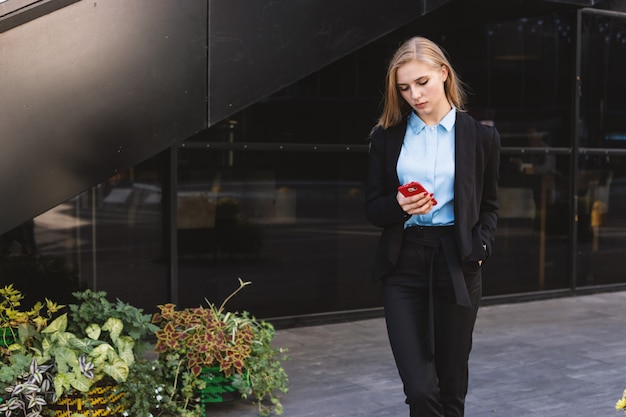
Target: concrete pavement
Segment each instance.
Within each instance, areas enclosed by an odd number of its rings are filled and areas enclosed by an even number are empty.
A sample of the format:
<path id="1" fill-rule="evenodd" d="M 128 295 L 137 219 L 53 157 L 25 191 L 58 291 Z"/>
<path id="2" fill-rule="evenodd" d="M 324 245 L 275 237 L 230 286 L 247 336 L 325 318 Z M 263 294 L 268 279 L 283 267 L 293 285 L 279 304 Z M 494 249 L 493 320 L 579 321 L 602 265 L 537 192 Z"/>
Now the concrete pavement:
<path id="1" fill-rule="evenodd" d="M 470 363 L 470 386 L 466 404 L 466 417 L 607 417 L 624 415 L 613 408 L 626 386 L 626 292 L 614 292 L 520 303 L 484 306 L 479 311 Z M 408 417 L 408 410 L 387 340 L 384 319 L 376 318 L 351 322 L 278 330 L 275 345 L 289 348 L 291 360 L 284 364 L 290 378 L 290 391 L 282 398 L 285 417 Z M 207 406 L 207 417 L 254 417 L 258 415 L 255 406 L 243 401 Z"/>

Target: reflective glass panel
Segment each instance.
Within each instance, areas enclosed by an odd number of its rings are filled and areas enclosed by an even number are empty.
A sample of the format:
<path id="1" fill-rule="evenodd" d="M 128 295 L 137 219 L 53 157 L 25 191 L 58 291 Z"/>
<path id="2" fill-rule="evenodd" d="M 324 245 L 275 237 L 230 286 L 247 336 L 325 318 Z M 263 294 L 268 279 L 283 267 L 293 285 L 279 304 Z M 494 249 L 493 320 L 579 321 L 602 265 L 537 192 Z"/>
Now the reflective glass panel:
<path id="1" fill-rule="evenodd" d="M 12 283 L 26 295 L 26 303 L 47 298 L 64 303 L 76 301 L 71 295 L 73 291 L 87 289 L 106 291 L 112 300 L 118 298 L 151 312 L 156 311 L 156 305 L 168 301 L 167 265 L 165 259 L 162 225 L 161 190 L 157 157 L 150 160 L 118 175 L 95 187 L 51 209 L 1 236 L 2 255 L 0 259 L 1 285 Z"/>
<path id="2" fill-rule="evenodd" d="M 626 127 L 624 120 L 626 109 L 623 98 L 626 85 L 623 75 L 626 70 L 626 19 L 615 14 L 583 13 L 582 20 L 580 120 L 581 118 L 581 146 L 588 149 L 582 149 L 579 156 L 580 169 L 577 175 L 578 218 L 577 231 L 577 285 L 586 286 L 619 283 L 624 282 L 621 264 L 623 260 L 626 240 L 624 215 L 625 199 L 626 156 L 622 153 L 626 143 Z M 587 148 L 604 148 L 603 150 Z"/>
<path id="3" fill-rule="evenodd" d="M 495 251 L 484 267 L 483 280 L 484 295 L 500 295 L 552 289 L 568 288 L 569 284 L 568 248 L 569 242 L 569 156 L 559 155 L 532 154 L 504 150 L 501 157 L 500 208 Z"/>
<path id="4" fill-rule="evenodd" d="M 380 289 L 371 279 L 372 259 L 379 231 L 366 223 L 364 216 L 364 180 L 366 154 L 294 152 L 237 152 L 185 149 L 180 152 L 178 210 L 179 274 L 180 304 L 194 307 L 208 300 L 220 304 L 237 285 L 237 277 L 253 283 L 229 302 L 232 309 L 241 307 L 260 317 L 271 317 L 366 308 L 380 306 Z"/>
<path id="5" fill-rule="evenodd" d="M 624 282 L 623 261 L 626 255 L 626 219 L 624 215 L 626 208 L 626 156 L 603 156 L 582 164 L 579 174 L 578 201 L 579 220 L 578 225 L 578 264 L 577 285 L 583 286 L 619 283 Z"/>
<path id="6" fill-rule="evenodd" d="M 581 97 L 580 106 L 582 124 L 581 135 L 581 146 L 586 147 L 613 148 L 626 148 L 626 126 L 624 122 L 626 115 L 626 103 L 623 98 L 626 90 L 626 79 L 624 75 L 626 71 L 626 19 L 609 16 L 593 14 L 583 14 L 583 18 L 581 54 Z"/>

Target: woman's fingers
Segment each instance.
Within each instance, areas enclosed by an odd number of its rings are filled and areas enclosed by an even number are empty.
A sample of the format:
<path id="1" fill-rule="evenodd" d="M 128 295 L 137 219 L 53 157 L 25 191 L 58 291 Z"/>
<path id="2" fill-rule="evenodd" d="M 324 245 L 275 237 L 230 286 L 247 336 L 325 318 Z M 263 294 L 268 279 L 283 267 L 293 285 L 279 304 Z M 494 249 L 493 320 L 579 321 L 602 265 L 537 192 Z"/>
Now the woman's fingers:
<path id="1" fill-rule="evenodd" d="M 412 196 L 406 197 L 399 193 L 398 192 L 397 199 L 399 204 L 406 213 L 411 214 L 427 214 L 432 208 L 434 204 L 433 197 L 427 193 L 423 193 Z"/>

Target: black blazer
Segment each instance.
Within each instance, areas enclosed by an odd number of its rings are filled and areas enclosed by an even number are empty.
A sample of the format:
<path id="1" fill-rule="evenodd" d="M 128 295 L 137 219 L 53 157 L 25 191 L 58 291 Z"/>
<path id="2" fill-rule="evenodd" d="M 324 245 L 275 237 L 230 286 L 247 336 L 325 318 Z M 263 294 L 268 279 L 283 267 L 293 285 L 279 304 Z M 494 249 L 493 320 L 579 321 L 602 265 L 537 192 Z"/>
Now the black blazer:
<path id="1" fill-rule="evenodd" d="M 454 194 L 455 236 L 460 262 L 477 261 L 483 259 L 492 252 L 498 215 L 497 187 L 499 176 L 500 142 L 499 134 L 495 128 L 483 125 L 464 112 L 457 112 L 455 127 L 455 175 Z M 406 216 L 396 199 L 397 188 L 400 184 L 397 174 L 396 168 L 407 125 L 407 116 L 399 125 L 386 129 L 378 128 L 373 131 L 370 144 L 368 179 L 366 197 L 366 215 L 369 222 L 383 228 L 374 262 L 373 275 L 375 279 L 381 278 L 395 266 L 399 253 Z M 484 243 L 487 247 L 486 255 L 483 247 Z"/>

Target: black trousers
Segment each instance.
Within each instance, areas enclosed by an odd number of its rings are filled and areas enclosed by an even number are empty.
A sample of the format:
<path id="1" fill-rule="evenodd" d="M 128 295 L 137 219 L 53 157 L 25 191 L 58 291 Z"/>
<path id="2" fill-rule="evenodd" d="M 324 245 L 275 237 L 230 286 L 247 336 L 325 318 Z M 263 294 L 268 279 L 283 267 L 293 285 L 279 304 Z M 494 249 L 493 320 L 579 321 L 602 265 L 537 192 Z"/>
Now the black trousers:
<path id="1" fill-rule="evenodd" d="M 472 335 L 481 293 L 481 277 L 479 264 L 472 261 L 461 266 L 473 309 L 458 305 L 453 289 L 448 265 L 441 246 L 441 237 L 452 232 L 451 228 L 424 228 L 414 227 L 405 231 L 399 260 L 392 274 L 384 279 L 384 303 L 386 324 L 391 347 L 403 385 L 411 417 L 463 417 L 464 405 L 468 387 L 468 361 L 472 343 Z"/>

